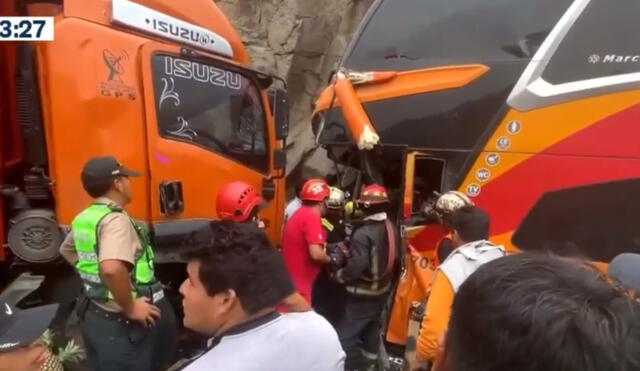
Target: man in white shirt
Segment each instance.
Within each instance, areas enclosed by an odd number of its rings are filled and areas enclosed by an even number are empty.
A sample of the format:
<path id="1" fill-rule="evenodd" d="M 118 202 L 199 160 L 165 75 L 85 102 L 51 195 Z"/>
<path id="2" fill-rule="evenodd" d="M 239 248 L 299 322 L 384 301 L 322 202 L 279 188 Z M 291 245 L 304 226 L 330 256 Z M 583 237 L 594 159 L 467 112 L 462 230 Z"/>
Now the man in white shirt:
<path id="1" fill-rule="evenodd" d="M 301 201 L 300 195 L 302 188 L 302 186 L 306 183 L 307 179 L 302 179 L 297 183 L 295 190 L 295 197 L 288 202 L 285 208 L 284 215 L 284 222 L 286 223 L 293 215 L 297 210 L 301 208 L 302 204 L 302 199 Z"/>
<path id="2" fill-rule="evenodd" d="M 188 263 L 187 268 L 188 277 L 180 288 L 183 297 L 184 315 L 184 325 L 191 329 L 213 337 L 208 350 L 185 367 L 185 371 L 223 370 L 228 371 L 343 371 L 345 355 L 340 345 L 336 332 L 326 320 L 314 312 L 279 314 L 275 308 L 284 299 L 282 291 L 276 288 L 284 279 L 291 280 L 279 252 L 270 245 L 265 235 L 252 224 L 227 224 L 218 225 L 213 224 L 198 234 L 194 239 L 192 248 L 187 254 Z"/>
<path id="3" fill-rule="evenodd" d="M 284 218 L 285 222 L 289 220 L 293 215 L 302 205 L 302 201 L 297 194 L 290 202 L 286 205 L 284 213 Z"/>

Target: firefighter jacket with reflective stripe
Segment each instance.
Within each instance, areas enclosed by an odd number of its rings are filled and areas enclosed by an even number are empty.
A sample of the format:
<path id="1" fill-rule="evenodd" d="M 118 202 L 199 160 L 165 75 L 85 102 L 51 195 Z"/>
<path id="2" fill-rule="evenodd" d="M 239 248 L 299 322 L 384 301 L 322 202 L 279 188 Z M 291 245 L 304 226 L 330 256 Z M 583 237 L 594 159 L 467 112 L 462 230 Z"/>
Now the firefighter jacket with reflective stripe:
<path id="1" fill-rule="evenodd" d="M 345 285 L 347 291 L 355 295 L 374 296 L 386 294 L 391 286 L 393 275 L 393 270 L 387 271 L 389 255 L 389 238 L 387 234 L 387 228 L 384 221 L 367 220 L 358 228 L 354 232 L 349 247 L 351 255 L 345 267 L 339 270 L 336 276 L 337 280 Z M 394 267 L 398 262 L 392 262 Z"/>
<path id="2" fill-rule="evenodd" d="M 72 231 L 78 258 L 76 268 L 82 280 L 88 296 L 95 300 L 104 301 L 113 299 L 112 295 L 103 283 L 99 274 L 99 225 L 106 216 L 114 212 L 122 212 L 122 210 L 102 204 L 93 204 L 77 216 L 72 223 Z M 147 290 L 155 281 L 153 261 L 154 256 L 147 231 L 131 218 L 132 225 L 140 239 L 142 248 L 141 253 L 137 257 L 131 273 L 131 279 L 134 286 L 133 297 L 138 297 L 143 288 Z"/>

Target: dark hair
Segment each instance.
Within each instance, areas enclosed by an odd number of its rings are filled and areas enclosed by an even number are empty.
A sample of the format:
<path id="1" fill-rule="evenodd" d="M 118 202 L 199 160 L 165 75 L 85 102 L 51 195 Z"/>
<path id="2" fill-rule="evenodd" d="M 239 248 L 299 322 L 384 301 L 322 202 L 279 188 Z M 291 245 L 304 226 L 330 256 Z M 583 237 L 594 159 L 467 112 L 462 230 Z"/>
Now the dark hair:
<path id="1" fill-rule="evenodd" d="M 452 371 L 577 371 L 640 370 L 640 308 L 623 290 L 609 283 L 603 275 L 590 265 L 573 259 L 521 253 L 489 262 L 482 266 L 462 284 L 454 300 L 445 349 L 447 363 Z"/>
<path id="2" fill-rule="evenodd" d="M 360 209 L 364 214 L 365 216 L 369 216 L 375 214 L 383 212 L 388 212 L 389 207 L 389 203 L 381 203 L 379 204 L 372 204 L 367 207 L 361 207 Z"/>
<path id="3" fill-rule="evenodd" d="M 88 194 L 93 198 L 96 198 L 104 196 L 108 193 L 112 186 L 115 179 L 111 179 L 107 181 L 91 181 L 91 182 L 83 180 L 83 187 Z"/>
<path id="4" fill-rule="evenodd" d="M 189 261 L 200 261 L 199 276 L 207 292 L 211 296 L 230 289 L 235 291 L 243 308 L 249 315 L 266 308 L 276 306 L 291 292 L 284 292 L 282 288 L 282 282 L 290 279 L 280 252 L 271 246 L 265 234 L 256 226 L 250 223 L 236 223 L 228 222 L 213 222 L 190 237 L 185 248 L 184 257 Z"/>
<path id="5" fill-rule="evenodd" d="M 452 229 L 456 231 L 465 242 L 469 242 L 488 239 L 489 235 L 490 221 L 489 215 L 483 210 L 474 206 L 466 206 L 457 210 L 451 214 L 450 223 Z"/>

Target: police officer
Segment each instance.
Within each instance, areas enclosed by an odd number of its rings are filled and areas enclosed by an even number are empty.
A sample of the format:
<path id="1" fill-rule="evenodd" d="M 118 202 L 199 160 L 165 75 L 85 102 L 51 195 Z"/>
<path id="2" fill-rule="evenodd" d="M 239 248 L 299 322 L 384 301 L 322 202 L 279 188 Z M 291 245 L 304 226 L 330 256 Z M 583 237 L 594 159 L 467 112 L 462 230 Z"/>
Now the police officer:
<path id="1" fill-rule="evenodd" d="M 347 295 L 344 314 L 337 326 L 337 330 L 341 344 L 347 355 L 346 370 L 375 370 L 379 355 L 378 354 L 381 338 L 380 333 L 382 325 L 381 315 L 393 284 L 394 271 L 398 264 L 395 229 L 387 215 L 389 200 L 386 189 L 378 184 L 366 186 L 357 202 L 364 215 L 363 223 L 355 230 L 351 239 L 349 250 L 351 255 L 344 267 L 336 272 L 336 280 L 344 285 Z"/>
<path id="2" fill-rule="evenodd" d="M 154 255 L 148 232 L 126 213 L 124 207 L 132 201 L 132 189 L 130 177 L 140 176 L 137 172 L 124 168 L 113 156 L 92 158 L 85 165 L 81 175 L 83 187 L 95 201 L 72 221 L 72 229 L 60 248 L 61 255 L 75 267 L 83 283 L 84 291 L 77 309 L 87 357 L 91 370 L 104 371 L 154 371 L 163 369 L 173 361 L 177 346 L 177 329 L 175 315 L 168 301 L 164 296 L 162 285 L 156 280 L 153 261 Z"/>

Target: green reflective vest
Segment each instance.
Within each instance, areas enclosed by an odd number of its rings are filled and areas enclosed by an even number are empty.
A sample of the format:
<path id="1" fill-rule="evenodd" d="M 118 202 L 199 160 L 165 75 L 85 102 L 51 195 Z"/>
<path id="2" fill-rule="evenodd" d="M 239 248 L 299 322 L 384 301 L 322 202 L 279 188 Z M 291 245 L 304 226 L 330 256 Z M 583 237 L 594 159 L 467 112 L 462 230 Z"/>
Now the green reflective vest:
<path id="1" fill-rule="evenodd" d="M 108 215 L 114 212 L 122 212 L 122 210 L 103 204 L 93 204 L 77 216 L 72 223 L 72 231 L 74 239 L 75 248 L 79 258 L 76 264 L 76 268 L 83 282 L 87 294 L 90 298 L 98 300 L 112 300 L 113 296 L 102 282 L 99 273 L 99 224 Z M 142 247 L 142 253 L 137 256 L 131 274 L 131 279 L 134 285 L 133 297 L 138 297 L 143 288 L 155 283 L 153 260 L 154 256 L 147 231 L 131 218 L 132 224 L 140 239 Z"/>
<path id="2" fill-rule="evenodd" d="M 335 227 L 334 226 L 328 219 L 324 218 L 323 217 L 321 221 L 323 226 L 327 231 L 331 232 L 333 231 Z"/>

